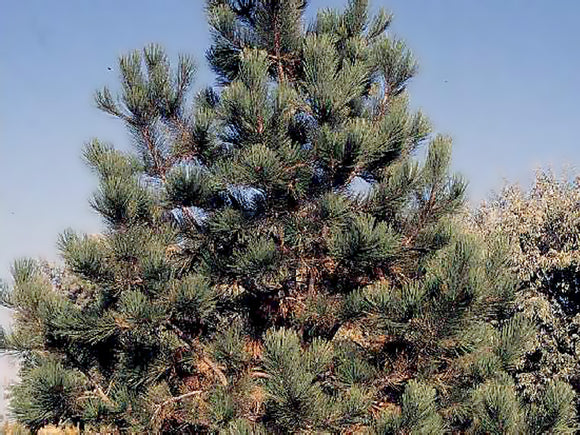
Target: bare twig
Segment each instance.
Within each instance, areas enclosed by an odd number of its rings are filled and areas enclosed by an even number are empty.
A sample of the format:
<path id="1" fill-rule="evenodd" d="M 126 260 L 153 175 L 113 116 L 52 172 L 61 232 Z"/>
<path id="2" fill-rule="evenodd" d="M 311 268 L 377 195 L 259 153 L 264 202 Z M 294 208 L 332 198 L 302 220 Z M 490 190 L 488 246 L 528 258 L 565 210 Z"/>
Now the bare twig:
<path id="1" fill-rule="evenodd" d="M 151 419 L 151 422 L 153 422 L 164 407 L 170 404 L 178 402 L 186 398 L 201 394 L 203 392 L 200 390 L 196 390 L 180 395 L 181 396 L 170 397 L 172 398 L 166 400 L 157 406 L 157 407 Z"/>

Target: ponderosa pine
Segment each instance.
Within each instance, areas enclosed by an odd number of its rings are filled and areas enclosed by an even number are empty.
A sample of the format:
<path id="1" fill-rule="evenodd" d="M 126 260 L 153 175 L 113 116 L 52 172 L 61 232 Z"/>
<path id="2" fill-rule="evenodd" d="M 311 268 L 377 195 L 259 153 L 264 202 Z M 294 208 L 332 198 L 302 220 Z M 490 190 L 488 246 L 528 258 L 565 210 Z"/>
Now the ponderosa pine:
<path id="1" fill-rule="evenodd" d="M 518 396 L 512 374 L 535 335 L 533 323 L 512 313 L 514 281 L 507 268 L 508 256 L 500 241 L 485 243 L 459 225 L 455 216 L 464 204 L 465 181 L 450 171 L 451 140 L 432 133 L 424 114 L 410 110 L 405 90 L 418 65 L 404 43 L 386 34 L 392 15 L 382 10 L 371 16 L 366 0 L 350 0 L 343 11 L 321 10 L 310 25 L 304 26 L 305 0 L 208 0 L 207 9 L 213 40 L 207 56 L 220 84 L 191 96 L 195 67 L 185 55 L 172 67 L 163 49 L 153 45 L 120 58 L 121 87 L 118 96 L 106 88 L 96 94 L 98 107 L 122 121 L 134 139 L 136 153 L 124 153 L 96 140 L 85 146 L 84 157 L 100 181 L 91 203 L 107 225 L 98 237 L 66 231 L 59 241 L 67 272 L 56 284 L 31 261 L 18 261 L 14 268 L 15 286 L 3 299 L 15 311 L 16 329 L 3 339 L 5 347 L 22 355 L 21 383 L 13 389 L 12 410 L 17 419 L 34 429 L 48 423 L 76 422 L 88 429 L 108 425 L 124 432 L 203 433 L 443 433 L 447 432 L 510 433 L 537 431 L 570 431 L 575 419 L 568 384 L 552 382 L 537 403 L 526 403 Z M 423 160 L 415 154 L 426 147 Z"/>

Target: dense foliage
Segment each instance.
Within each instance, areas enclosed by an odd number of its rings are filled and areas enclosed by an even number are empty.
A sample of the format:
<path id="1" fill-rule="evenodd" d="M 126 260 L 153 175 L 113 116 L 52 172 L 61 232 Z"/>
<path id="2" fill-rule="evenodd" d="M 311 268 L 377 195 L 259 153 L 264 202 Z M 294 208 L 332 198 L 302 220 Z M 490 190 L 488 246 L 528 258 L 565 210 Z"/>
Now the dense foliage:
<path id="1" fill-rule="evenodd" d="M 558 178 L 553 172 L 544 170 L 537 173 L 533 186 L 528 192 L 515 185 L 508 185 L 491 201 L 483 205 L 474 216 L 475 228 L 485 237 L 494 237 L 500 233 L 509 243 L 510 255 L 513 260 L 511 266 L 518 278 L 517 310 L 538 325 L 539 330 L 538 339 L 517 376 L 518 383 L 526 395 L 534 397 L 540 387 L 553 378 L 571 382 L 576 392 L 580 391 L 580 376 L 578 334 L 580 327 L 580 284 L 579 280 L 580 264 L 580 187 L 578 179 L 571 179 L 566 172 Z"/>
<path id="2" fill-rule="evenodd" d="M 4 303 L 15 310 L 16 329 L 3 339 L 5 347 L 23 355 L 22 381 L 13 391 L 12 409 L 17 419 L 34 429 L 48 423 L 78 422 L 85 428 L 113 425 L 122 431 L 180 433 L 279 433 L 304 432 L 437 433 L 467 431 L 482 433 L 569 432 L 574 425 L 573 391 L 564 381 L 548 382 L 531 400 L 519 395 L 514 377 L 535 337 L 534 323 L 512 308 L 516 282 L 508 267 L 509 251 L 499 238 L 474 236 L 454 219 L 464 202 L 465 182 L 449 170 L 451 147 L 449 138 L 432 134 L 426 117 L 409 109 L 405 90 L 417 63 L 403 43 L 386 34 L 392 17 L 382 10 L 371 16 L 366 0 L 350 0 L 343 11 L 322 10 L 307 28 L 303 22 L 305 0 L 208 0 L 207 9 L 214 40 L 207 56 L 220 85 L 189 98 L 194 76 L 193 61 L 182 55 L 174 68 L 161 48 L 154 45 L 120 58 L 121 87 L 117 98 L 107 87 L 95 95 L 98 106 L 124 123 L 134 139 L 136 153 L 124 153 L 96 140 L 86 146 L 83 156 L 100 181 L 91 203 L 108 227 L 98 237 L 66 231 L 59 241 L 67 271 L 58 277 L 26 259 L 14 264 L 14 289 L 4 294 Z M 420 148 L 426 148 L 423 160 L 415 156 Z"/>

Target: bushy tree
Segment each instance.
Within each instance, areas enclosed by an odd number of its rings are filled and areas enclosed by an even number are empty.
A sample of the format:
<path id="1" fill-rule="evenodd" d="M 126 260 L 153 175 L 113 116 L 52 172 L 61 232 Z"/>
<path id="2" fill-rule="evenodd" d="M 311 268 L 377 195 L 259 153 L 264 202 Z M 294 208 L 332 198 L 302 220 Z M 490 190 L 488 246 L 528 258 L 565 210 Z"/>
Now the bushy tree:
<path id="1" fill-rule="evenodd" d="M 33 261 L 19 261 L 14 268 L 15 287 L 3 298 L 15 311 L 16 327 L 4 344 L 23 356 L 22 383 L 14 390 L 13 413 L 33 429 L 47 423 L 78 422 L 86 428 L 109 424 L 123 431 L 179 433 L 286 433 L 303 432 L 438 433 L 467 430 L 498 433 L 525 431 L 528 414 L 546 430 L 568 431 L 575 420 L 566 384 L 552 384 L 536 402 L 524 403 L 515 390 L 513 376 L 535 334 L 527 318 L 512 315 L 514 282 L 506 266 L 508 252 L 498 240 L 484 240 L 464 229 L 454 218 L 464 201 L 465 182 L 449 170 L 451 143 L 449 138 L 432 134 L 425 116 L 408 108 L 405 88 L 417 64 L 404 44 L 386 34 L 392 16 L 382 10 L 371 16 L 366 0 L 350 0 L 343 11 L 322 10 L 307 28 L 302 21 L 306 1 L 211 0 L 206 4 L 214 42 L 207 55 L 221 85 L 189 97 L 194 74 L 193 62 L 183 55 L 174 69 L 162 48 L 154 45 L 120 58 L 121 88 L 117 98 L 106 88 L 97 94 L 98 107 L 123 121 L 133 136 L 137 153 L 124 153 L 96 140 L 85 147 L 84 157 L 99 179 L 99 188 L 90 202 L 108 226 L 98 237 L 65 232 L 59 242 L 69 278 L 55 286 Z M 420 163 L 415 154 L 422 146 L 427 149 Z"/>
<path id="2" fill-rule="evenodd" d="M 577 179 L 572 179 L 566 171 L 560 177 L 549 170 L 538 170 L 531 190 L 526 190 L 517 185 L 508 185 L 497 195 L 482 205 L 474 216 L 475 227 L 487 238 L 500 234 L 509 241 L 510 256 L 513 260 L 511 266 L 518 278 L 517 309 L 538 325 L 539 333 L 536 345 L 529 354 L 518 378 L 521 387 L 527 395 L 533 397 L 539 393 L 537 389 L 554 378 L 571 382 L 577 393 L 580 388 L 578 333 L 580 326 L 580 282 L 578 278 L 580 270 L 580 233 L 579 229 L 580 217 L 580 187 Z"/>

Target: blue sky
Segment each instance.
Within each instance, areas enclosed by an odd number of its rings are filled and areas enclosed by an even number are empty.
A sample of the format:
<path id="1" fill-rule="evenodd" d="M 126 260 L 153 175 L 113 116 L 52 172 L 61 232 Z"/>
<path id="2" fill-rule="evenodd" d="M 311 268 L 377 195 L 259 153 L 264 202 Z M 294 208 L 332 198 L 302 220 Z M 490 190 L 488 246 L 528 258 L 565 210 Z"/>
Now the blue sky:
<path id="1" fill-rule="evenodd" d="M 82 0 L 1 0 L 0 38 L 0 277 L 7 278 L 11 259 L 21 256 L 39 256 L 56 259 L 55 241 L 59 232 L 68 227 L 87 232 L 97 232 L 101 227 L 99 219 L 89 208 L 87 200 L 97 184 L 80 159 L 81 146 L 95 136 L 124 148 L 130 145 L 121 125 L 95 108 L 91 97 L 98 86 L 116 84 L 116 56 L 153 41 L 163 44 L 173 56 L 180 52 L 192 53 L 199 62 L 199 85 L 214 82 L 202 55 L 210 42 L 201 0 Z M 455 140 L 454 167 L 470 180 L 470 195 L 474 203 L 502 185 L 502 178 L 529 183 L 534 167 L 550 164 L 559 169 L 564 163 L 573 167 L 580 164 L 580 152 L 574 128 L 580 121 L 579 28 L 580 2 L 573 0 L 390 0 L 374 0 L 373 6 L 387 6 L 395 15 L 392 32 L 406 40 L 420 61 L 420 72 L 410 86 L 412 104 L 423 109 L 440 132 L 450 134 Z M 310 12 L 319 7 L 343 5 L 345 0 L 311 0 Z"/>

